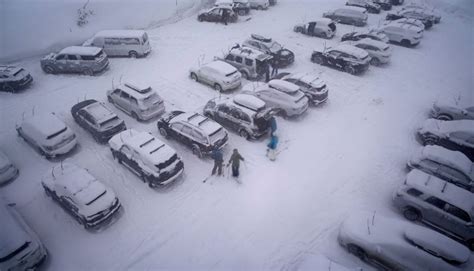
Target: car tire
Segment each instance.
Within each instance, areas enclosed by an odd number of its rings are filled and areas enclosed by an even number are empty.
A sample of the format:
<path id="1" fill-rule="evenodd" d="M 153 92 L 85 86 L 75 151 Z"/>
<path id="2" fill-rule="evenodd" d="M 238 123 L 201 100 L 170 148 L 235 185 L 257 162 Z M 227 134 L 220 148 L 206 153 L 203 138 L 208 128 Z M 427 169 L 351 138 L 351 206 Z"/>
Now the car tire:
<path id="1" fill-rule="evenodd" d="M 245 129 L 241 129 L 239 132 L 239 135 L 247 140 L 250 140 L 250 135 Z"/>
<path id="2" fill-rule="evenodd" d="M 453 120 L 453 117 L 449 115 L 445 114 L 441 114 L 436 118 L 439 120 L 449 121 Z"/>
<path id="3" fill-rule="evenodd" d="M 55 74 L 55 70 L 52 66 L 48 65 L 43 68 L 43 69 L 45 73 L 51 74 Z"/>
<path id="4" fill-rule="evenodd" d="M 249 76 L 247 72 L 245 71 L 241 71 L 241 73 L 243 78 L 248 80 L 249 78 Z"/>
<path id="5" fill-rule="evenodd" d="M 344 71 L 352 75 L 355 75 L 356 73 L 356 72 L 355 68 L 350 65 L 344 67 Z"/>
<path id="6" fill-rule="evenodd" d="M 373 57 L 370 61 L 370 64 L 374 66 L 380 66 L 380 64 L 381 64 L 379 59 L 374 57 L 374 59 Z"/>
<path id="7" fill-rule="evenodd" d="M 408 207 L 404 209 L 403 214 L 406 219 L 412 221 L 420 221 L 422 216 L 420 212 L 414 208 L 410 207 Z"/>
<path id="8" fill-rule="evenodd" d="M 364 261 L 366 261 L 368 257 L 366 252 L 363 249 L 356 245 L 352 244 L 348 244 L 347 246 L 347 250 L 352 254 L 358 258 Z"/>
<path id="9" fill-rule="evenodd" d="M 138 58 L 138 53 L 135 51 L 130 51 L 129 53 L 129 57 L 132 58 Z"/>
<path id="10" fill-rule="evenodd" d="M 83 70 L 82 74 L 83 72 L 83 75 L 89 76 L 92 76 L 94 73 L 92 69 L 87 69 Z"/>
<path id="11" fill-rule="evenodd" d="M 405 47 L 410 47 L 411 46 L 411 42 L 408 40 L 404 39 L 401 41 L 401 45 Z"/>
<path id="12" fill-rule="evenodd" d="M 192 147 L 192 151 L 194 155 L 195 155 L 199 158 L 202 158 L 202 153 L 198 145 L 194 144 Z"/>
<path id="13" fill-rule="evenodd" d="M 324 61 L 322 57 L 318 55 L 311 58 L 312 62 L 322 65 Z"/>
<path id="14" fill-rule="evenodd" d="M 163 127 L 161 127 L 159 128 L 159 132 L 164 138 L 168 138 L 168 135 L 166 131 Z"/>
<path id="15" fill-rule="evenodd" d="M 2 91 L 10 93 L 14 92 L 14 88 L 10 85 L 9 84 L 5 84 L 4 86 L 3 84 Z"/>
<path id="16" fill-rule="evenodd" d="M 438 140 L 436 137 L 432 136 L 426 136 L 423 141 L 424 143 L 424 145 L 437 145 L 435 144 L 439 141 Z"/>
<path id="17" fill-rule="evenodd" d="M 198 16 L 198 20 L 199 22 L 203 22 L 203 17 L 202 16 Z"/>
<path id="18" fill-rule="evenodd" d="M 192 80 L 196 81 L 194 82 L 199 82 L 199 80 L 196 74 L 195 73 L 191 73 L 190 75 Z"/>
<path id="19" fill-rule="evenodd" d="M 131 114 L 132 118 L 133 118 L 138 121 L 140 121 L 140 119 L 136 112 L 132 112 Z"/>
<path id="20" fill-rule="evenodd" d="M 214 83 L 214 89 L 219 92 L 222 92 L 222 88 L 221 85 L 216 83 L 215 85 Z"/>
<path id="21" fill-rule="evenodd" d="M 303 33 L 303 27 L 296 27 L 295 30 L 296 33 Z"/>

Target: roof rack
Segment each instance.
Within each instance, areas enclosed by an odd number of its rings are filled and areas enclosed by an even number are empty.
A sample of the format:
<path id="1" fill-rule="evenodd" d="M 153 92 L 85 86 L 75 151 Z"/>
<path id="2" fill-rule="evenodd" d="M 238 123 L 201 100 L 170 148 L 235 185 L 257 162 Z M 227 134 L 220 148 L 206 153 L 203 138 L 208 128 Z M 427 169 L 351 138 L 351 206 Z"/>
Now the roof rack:
<path id="1" fill-rule="evenodd" d="M 429 175 L 428 178 L 425 183 L 425 186 L 427 186 L 432 177 L 433 176 Z"/>
<path id="2" fill-rule="evenodd" d="M 190 116 L 186 119 L 188 119 L 188 121 L 200 115 L 198 113 L 194 113 L 194 114 Z"/>
<path id="3" fill-rule="evenodd" d="M 441 191 L 443 193 L 444 193 L 447 187 L 447 184 L 449 183 L 445 182 Z"/>
<path id="4" fill-rule="evenodd" d="M 198 126 L 204 123 L 210 119 L 206 117 L 204 119 L 198 123 Z"/>
<path id="5" fill-rule="evenodd" d="M 153 137 L 152 138 L 138 146 L 141 148 L 146 145 L 150 143 L 156 139 Z"/>

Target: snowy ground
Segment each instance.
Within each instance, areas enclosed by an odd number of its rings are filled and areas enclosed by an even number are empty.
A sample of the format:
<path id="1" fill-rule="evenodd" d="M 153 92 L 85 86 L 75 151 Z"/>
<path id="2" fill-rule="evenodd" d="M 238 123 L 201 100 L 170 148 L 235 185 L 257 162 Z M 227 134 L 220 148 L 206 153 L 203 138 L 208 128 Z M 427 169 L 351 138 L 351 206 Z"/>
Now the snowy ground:
<path id="1" fill-rule="evenodd" d="M 310 253 L 321 253 L 350 267 L 361 266 L 368 270 L 372 269 L 343 250 L 336 242 L 338 225 L 349 213 L 363 209 L 403 218 L 391 207 L 391 194 L 404 178 L 406 161 L 418 145 L 414 137 L 415 130 L 427 117 L 428 110 L 436 99 L 463 99 L 473 101 L 473 40 L 472 1 L 435 0 L 443 16 L 441 23 L 426 31 L 421 44 L 413 49 L 394 46 L 391 63 L 383 67 L 372 67 L 363 76 L 355 76 L 311 63 L 309 59 L 312 49 L 336 44 L 343 34 L 354 28 L 338 24 L 337 36 L 329 41 L 308 37 L 292 32 L 293 25 L 319 16 L 324 11 L 344 5 L 344 0 L 301 1 L 281 0 L 267 11 L 252 11 L 252 20 L 226 26 L 212 23 L 198 23 L 195 16 L 148 31 L 153 49 L 149 57 L 142 59 L 111 59 L 110 69 L 98 77 L 71 75 L 46 75 L 41 71 L 38 57 L 15 63 L 28 69 L 36 79 L 31 88 L 19 94 L 0 94 L 0 145 L 21 170 L 20 178 L 0 189 L 0 195 L 10 202 L 16 202 L 21 213 L 37 232 L 51 254 L 46 266 L 50 270 L 154 270 L 158 269 L 217 270 L 259 270 L 272 269 L 293 270 Z M 75 124 L 69 112 L 72 105 L 86 97 L 106 101 L 105 92 L 121 79 L 145 80 L 155 88 L 166 101 L 167 109 L 201 110 L 206 101 L 217 95 L 213 90 L 188 79 L 188 68 L 198 64 L 198 59 L 210 60 L 254 32 L 271 36 L 296 53 L 296 61 L 287 71 L 319 71 L 330 88 L 329 101 L 323 106 L 310 109 L 300 120 L 279 120 L 280 139 L 288 146 L 274 163 L 265 158 L 265 141 L 248 142 L 232 133 L 225 157 L 237 146 L 247 162 L 242 167 L 241 185 L 227 178 L 213 180 L 209 183 L 201 183 L 211 170 L 212 161 L 195 158 L 188 149 L 174 141 L 167 141 L 182 157 L 185 163 L 185 177 L 166 189 L 152 190 L 129 171 L 112 160 L 109 149 L 94 142 L 90 135 Z M 54 165 L 37 154 L 16 136 L 14 126 L 25 116 L 34 112 L 55 112 L 77 133 L 81 148 L 70 160 L 86 168 L 115 190 L 124 207 L 124 213 L 112 226 L 99 233 L 88 233 L 56 204 L 46 197 L 40 184 L 40 176 Z M 130 127 L 151 132 L 159 138 L 155 122 L 139 123 L 115 109 Z M 376 24 L 384 15 L 369 15 L 370 24 Z M 474 258 L 473 254 L 466 270 L 473 270 Z"/>

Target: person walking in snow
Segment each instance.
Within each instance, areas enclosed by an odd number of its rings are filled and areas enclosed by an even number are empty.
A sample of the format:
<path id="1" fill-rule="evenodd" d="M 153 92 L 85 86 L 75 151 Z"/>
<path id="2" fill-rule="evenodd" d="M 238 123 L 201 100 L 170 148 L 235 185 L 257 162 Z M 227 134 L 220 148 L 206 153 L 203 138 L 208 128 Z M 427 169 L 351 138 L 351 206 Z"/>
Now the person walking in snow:
<path id="1" fill-rule="evenodd" d="M 272 65 L 272 69 L 271 76 L 273 79 L 278 73 L 278 68 L 279 64 L 278 60 L 275 59 L 272 63 L 271 67 Z"/>
<path id="2" fill-rule="evenodd" d="M 274 116 L 273 115 L 270 119 L 270 121 L 271 135 L 272 135 L 276 132 L 277 128 L 277 125 L 276 120 Z"/>
<path id="3" fill-rule="evenodd" d="M 232 165 L 232 176 L 234 177 L 238 177 L 239 175 L 240 160 L 244 161 L 244 159 L 240 154 L 237 149 L 234 149 L 232 154 L 227 165 L 228 167 L 231 163 Z"/>
<path id="4" fill-rule="evenodd" d="M 228 20 L 229 16 L 228 11 L 227 9 L 223 9 L 222 12 L 222 14 L 221 19 L 224 24 L 227 25 Z"/>
<path id="5" fill-rule="evenodd" d="M 270 141 L 267 145 L 267 152 L 266 154 L 268 158 L 272 161 L 275 161 L 276 159 L 276 151 L 278 143 L 278 138 L 276 134 L 277 133 L 272 133 L 270 140 Z"/>
<path id="6" fill-rule="evenodd" d="M 224 162 L 223 158 L 223 154 L 221 150 L 219 148 L 215 147 L 214 147 L 213 151 L 212 149 L 211 157 L 214 161 L 214 166 L 212 170 L 212 174 L 210 175 L 215 175 L 217 171 L 217 175 L 220 176 L 222 175 L 222 166 Z"/>

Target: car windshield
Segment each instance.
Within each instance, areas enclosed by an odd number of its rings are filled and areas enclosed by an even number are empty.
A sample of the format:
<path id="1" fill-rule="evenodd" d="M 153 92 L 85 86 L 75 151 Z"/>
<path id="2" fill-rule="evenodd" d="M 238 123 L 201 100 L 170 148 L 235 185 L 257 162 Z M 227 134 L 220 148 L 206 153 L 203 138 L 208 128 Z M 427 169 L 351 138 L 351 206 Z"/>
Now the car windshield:
<path id="1" fill-rule="evenodd" d="M 104 192 L 100 194 L 89 202 L 85 204 L 88 206 L 92 204 L 94 202 L 100 198 L 104 195 L 105 195 L 107 191 L 105 189 Z"/>
<path id="2" fill-rule="evenodd" d="M 226 133 L 224 129 L 222 128 L 220 128 L 214 132 L 209 136 L 212 144 L 216 142 L 221 139 L 223 139 L 226 135 Z"/>
<path id="3" fill-rule="evenodd" d="M 6 255 L 0 255 L 0 263 L 3 262 L 5 262 L 11 259 L 17 255 L 22 251 L 24 250 L 29 246 L 30 242 L 25 242 L 19 247 L 10 253 Z"/>
<path id="4" fill-rule="evenodd" d="M 276 53 L 282 49 L 284 48 L 279 44 L 280 43 L 274 42 L 270 45 L 270 48 L 269 48 L 272 53 Z"/>
<path id="5" fill-rule="evenodd" d="M 116 117 L 113 117 L 100 123 L 99 125 L 102 127 L 107 126 L 119 120 L 118 117 L 114 116 Z"/>

